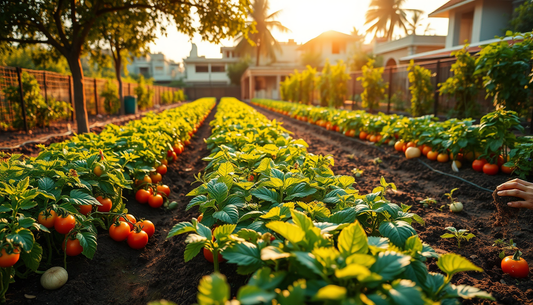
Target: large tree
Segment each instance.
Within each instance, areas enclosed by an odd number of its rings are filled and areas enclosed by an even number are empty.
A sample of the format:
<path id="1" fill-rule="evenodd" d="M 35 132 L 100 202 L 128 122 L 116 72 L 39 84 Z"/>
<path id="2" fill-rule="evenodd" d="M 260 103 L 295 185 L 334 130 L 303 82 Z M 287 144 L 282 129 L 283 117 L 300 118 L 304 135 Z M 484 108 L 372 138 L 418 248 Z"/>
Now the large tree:
<path id="1" fill-rule="evenodd" d="M 371 24 L 367 31 L 368 35 L 374 33 L 376 36 L 381 34 L 389 40 L 391 40 L 393 36 L 394 30 L 397 27 L 407 32 L 407 10 L 402 8 L 406 0 L 372 0 L 366 13 L 365 19 L 365 25 Z"/>
<path id="2" fill-rule="evenodd" d="M 276 29 L 282 32 L 287 32 L 290 30 L 274 19 L 281 13 L 281 9 L 271 14 L 268 13 L 270 8 L 269 0 L 254 0 L 251 8 L 248 9 L 248 14 L 249 18 L 248 25 L 255 24 L 255 31 L 248 34 L 249 38 L 248 40 L 244 34 L 237 37 L 238 42 L 236 49 L 236 51 L 242 54 L 250 54 L 256 56 L 256 66 L 260 66 L 260 59 L 261 55 L 268 56 L 272 61 L 276 61 L 275 51 L 281 52 L 281 47 L 278 41 L 273 36 L 271 32 L 272 29 Z"/>
<path id="3" fill-rule="evenodd" d="M 130 10 L 110 13 L 101 18 L 95 28 L 98 33 L 97 37 L 102 39 L 96 43 L 93 56 L 101 57 L 107 57 L 108 49 L 111 56 L 118 85 L 118 89 L 120 101 L 120 115 L 125 114 L 123 86 L 122 78 L 123 66 L 126 60 L 139 55 L 149 52 L 148 45 L 157 39 L 157 29 L 160 29 L 162 34 L 166 34 L 166 27 L 158 25 L 159 18 L 154 16 L 144 9 L 132 9 Z"/>
<path id="4" fill-rule="evenodd" d="M 243 31 L 246 39 L 246 18 L 251 9 L 249 0 L 85 0 L 5 0 L 0 2 L 0 41 L 5 41 L 17 44 L 46 44 L 50 45 L 67 60 L 72 75 L 74 94 L 74 105 L 79 134 L 88 131 L 88 119 L 85 104 L 83 74 L 80 57 L 89 45 L 100 38 L 98 31 L 94 31 L 95 25 L 109 14 L 133 10 L 145 11 L 162 22 L 172 22 L 176 24 L 178 31 L 191 36 L 195 33 L 199 33 L 203 39 L 210 42 L 217 43 L 222 39 L 235 36 Z M 134 13 L 131 22 L 137 20 Z"/>

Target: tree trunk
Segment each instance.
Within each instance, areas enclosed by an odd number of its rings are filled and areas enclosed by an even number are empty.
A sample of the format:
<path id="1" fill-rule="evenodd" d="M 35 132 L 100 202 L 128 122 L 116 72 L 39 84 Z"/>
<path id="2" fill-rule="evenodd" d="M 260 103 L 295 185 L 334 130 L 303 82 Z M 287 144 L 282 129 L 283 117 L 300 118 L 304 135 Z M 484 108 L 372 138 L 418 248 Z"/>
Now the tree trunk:
<path id="1" fill-rule="evenodd" d="M 125 107 L 123 89 L 123 84 L 121 76 L 121 63 L 122 65 L 120 50 L 117 49 L 116 61 L 115 62 L 115 71 L 118 84 L 119 97 L 120 101 L 120 115 L 125 115 Z"/>
<path id="2" fill-rule="evenodd" d="M 68 58 L 68 62 L 69 66 L 72 76 L 74 95 L 74 109 L 76 117 L 77 125 L 77 133 L 80 134 L 89 132 L 89 124 L 86 108 L 86 104 L 84 86 L 83 80 L 84 80 L 83 72 L 79 56 L 74 55 Z"/>
<path id="3" fill-rule="evenodd" d="M 257 53 L 256 62 L 256 66 L 259 66 L 260 62 L 260 46 L 261 48 L 260 40 L 257 44 Z"/>

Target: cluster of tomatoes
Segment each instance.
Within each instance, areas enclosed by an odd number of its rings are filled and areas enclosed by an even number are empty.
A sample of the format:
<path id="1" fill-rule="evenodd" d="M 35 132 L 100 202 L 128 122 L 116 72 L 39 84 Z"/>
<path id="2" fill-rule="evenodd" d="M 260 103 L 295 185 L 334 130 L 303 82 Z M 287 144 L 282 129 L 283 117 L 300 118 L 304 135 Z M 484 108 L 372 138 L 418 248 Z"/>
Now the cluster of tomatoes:
<path id="1" fill-rule="evenodd" d="M 430 160 L 437 161 L 443 163 L 453 160 L 455 167 L 460 168 L 465 161 L 472 162 L 472 167 L 475 171 L 482 172 L 488 175 L 496 175 L 500 170 L 504 173 L 511 174 L 514 168 L 503 165 L 509 160 L 500 154 L 497 158 L 497 162 L 493 164 L 489 162 L 484 158 L 480 158 L 481 154 L 480 152 L 469 152 L 465 154 L 459 153 L 455 156 L 451 153 L 444 153 L 436 151 L 433 151 L 431 147 L 425 144 L 418 147 L 416 142 L 405 142 L 401 140 L 395 143 L 394 146 L 395 150 L 405 153 L 409 159 L 410 154 L 406 151 L 411 147 L 415 148 L 419 150 L 417 158 L 421 154 L 425 156 Z"/>
<path id="2" fill-rule="evenodd" d="M 126 215 L 115 219 L 113 224 L 109 228 L 109 234 L 112 239 L 116 241 L 122 241 L 126 240 L 129 246 L 134 249 L 142 249 L 147 245 L 149 237 L 151 237 L 155 232 L 155 226 L 151 221 L 147 220 L 142 220 L 137 222 L 134 216 L 130 214 L 124 214 Z"/>

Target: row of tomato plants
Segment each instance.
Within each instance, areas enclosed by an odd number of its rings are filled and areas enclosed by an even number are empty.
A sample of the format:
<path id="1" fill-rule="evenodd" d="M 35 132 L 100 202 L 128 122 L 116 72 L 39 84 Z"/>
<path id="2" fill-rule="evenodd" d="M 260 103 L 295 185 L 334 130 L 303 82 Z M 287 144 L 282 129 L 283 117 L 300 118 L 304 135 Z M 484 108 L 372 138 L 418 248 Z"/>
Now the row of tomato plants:
<path id="1" fill-rule="evenodd" d="M 452 161 L 460 167 L 462 162 L 472 162 L 473 169 L 491 175 L 496 174 L 500 171 L 507 174 L 513 173 L 523 178 L 531 174 L 533 167 L 531 160 L 533 152 L 533 137 L 517 137 L 514 132 L 524 132 L 517 112 L 500 109 L 481 117 L 480 124 L 474 124 L 476 120 L 468 119 L 460 120 L 455 118 L 444 121 L 440 121 L 433 116 L 407 117 L 399 115 L 371 114 L 362 110 L 354 111 L 312 106 L 280 101 L 261 99 L 255 99 L 251 102 L 258 106 L 347 135 L 374 142 L 379 145 L 384 144 L 395 145 L 396 150 L 405 152 L 406 148 L 411 146 L 418 147 L 429 159 L 444 162 Z"/>
<path id="2" fill-rule="evenodd" d="M 48 267 L 55 252 L 63 255 L 66 267 L 66 257 L 82 254 L 89 258 L 94 256 L 97 246 L 97 227 L 108 230 L 112 238 L 118 241 L 126 240 L 132 248 L 139 249 L 144 247 L 155 230 L 150 220 L 140 220 L 129 214 L 123 199 L 123 190 L 141 189 L 147 192 L 157 208 L 170 193 L 170 189 L 159 183 L 167 170 L 166 165 L 175 160 L 214 106 L 216 100 L 209 97 L 158 114 L 150 113 L 141 119 L 132 121 L 124 126 L 109 125 L 99 134 L 90 133 L 77 135 L 65 142 L 52 144 L 48 147 L 41 146 L 41 151 L 36 158 L 2 153 L 0 157 L 0 274 L 0 293 L 4 301 L 9 283 L 17 276 L 25 279 L 31 272 L 41 273 L 40 266 Z"/>
<path id="3" fill-rule="evenodd" d="M 230 292 L 225 277 L 218 272 L 220 260 L 236 265 L 239 274 L 252 274 L 247 283 L 239 289 L 236 298 L 230 304 L 302 304 L 310 302 L 329 304 L 412 304 L 450 304 L 458 298 L 492 298 L 489 294 L 474 287 L 451 284 L 452 276 L 458 272 L 483 270 L 458 254 L 439 255 L 420 239 L 412 225 L 413 221 L 423 224 L 422 218 L 408 211 L 411 207 L 389 201 L 386 194 L 396 186 L 381 179 L 379 185 L 369 194 L 360 194 L 353 186 L 355 180 L 352 176 L 336 175 L 331 168 L 334 163 L 333 157 L 309 154 L 306 141 L 294 139 L 277 121 L 270 121 L 251 107 L 232 98 L 225 98 L 220 102 L 215 119 L 211 122 L 213 133 L 206 141 L 211 153 L 205 160 L 209 162 L 204 173 L 196 177 L 200 185 L 187 195 L 194 196 L 186 208 L 199 207 L 200 218 L 176 224 L 168 234 L 168 238 L 188 232 L 184 257 L 187 262 L 203 251 L 205 258 L 214 263 L 215 273 L 202 279 L 199 285 L 198 304 L 229 304 Z M 444 274 L 428 272 L 425 262 L 432 258 Z"/>

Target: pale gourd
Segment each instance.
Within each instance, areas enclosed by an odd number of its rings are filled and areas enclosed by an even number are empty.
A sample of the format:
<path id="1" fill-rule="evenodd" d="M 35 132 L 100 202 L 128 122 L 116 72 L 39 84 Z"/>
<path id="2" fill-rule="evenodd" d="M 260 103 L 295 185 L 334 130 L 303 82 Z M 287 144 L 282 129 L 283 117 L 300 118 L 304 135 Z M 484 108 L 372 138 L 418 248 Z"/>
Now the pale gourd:
<path id="1" fill-rule="evenodd" d="M 67 282 L 68 278 L 68 273 L 64 268 L 56 266 L 49 269 L 42 275 L 40 281 L 43 288 L 50 290 L 54 290 L 59 288 L 63 286 Z"/>

